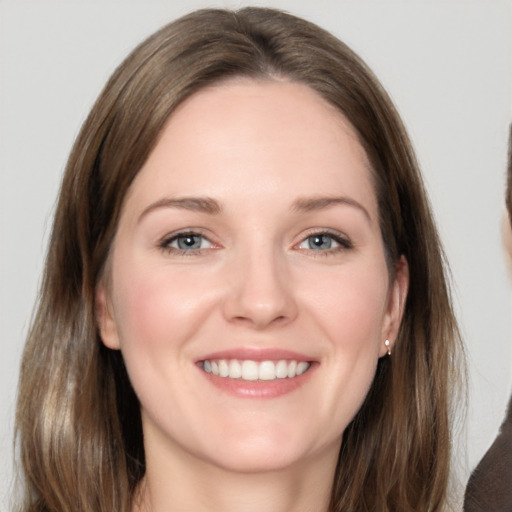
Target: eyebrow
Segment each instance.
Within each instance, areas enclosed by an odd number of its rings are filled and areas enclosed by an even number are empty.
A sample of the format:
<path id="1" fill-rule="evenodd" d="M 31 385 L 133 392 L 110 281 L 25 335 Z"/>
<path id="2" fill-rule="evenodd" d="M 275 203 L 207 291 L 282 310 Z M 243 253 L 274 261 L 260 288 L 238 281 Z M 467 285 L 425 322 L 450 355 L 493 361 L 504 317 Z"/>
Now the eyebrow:
<path id="1" fill-rule="evenodd" d="M 181 198 L 163 198 L 151 204 L 143 210 L 138 219 L 139 222 L 152 211 L 162 208 L 174 208 L 181 209 L 214 215 L 220 214 L 222 210 L 221 205 L 214 199 L 206 197 L 185 197 Z"/>
<path id="2" fill-rule="evenodd" d="M 222 211 L 222 207 L 220 203 L 214 199 L 207 197 L 184 197 L 182 198 L 163 198 L 151 204 L 143 210 L 138 219 L 139 222 L 152 211 L 162 208 L 171 208 L 182 209 L 212 215 L 219 215 Z M 341 197 L 319 196 L 321 197 L 303 198 L 298 198 L 292 205 L 291 212 L 308 212 L 327 209 L 337 205 L 347 205 L 355 208 L 362 212 L 367 219 L 371 222 L 371 217 L 368 211 L 362 204 L 351 198 L 345 197 Z"/>
<path id="3" fill-rule="evenodd" d="M 322 197 L 302 198 L 296 200 L 292 206 L 292 211 L 299 212 L 307 212 L 327 209 L 337 205 L 347 205 L 355 208 L 364 214 L 368 221 L 373 221 L 367 209 L 359 202 L 349 197 L 339 197 L 337 196 L 333 197 L 329 196 L 325 197 L 321 196 Z"/>

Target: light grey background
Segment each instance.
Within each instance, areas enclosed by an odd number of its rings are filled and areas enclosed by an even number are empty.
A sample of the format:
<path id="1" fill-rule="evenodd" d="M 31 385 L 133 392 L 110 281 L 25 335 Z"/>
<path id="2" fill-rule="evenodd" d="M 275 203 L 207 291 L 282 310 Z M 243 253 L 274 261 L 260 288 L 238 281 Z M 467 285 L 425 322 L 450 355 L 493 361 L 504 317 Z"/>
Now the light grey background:
<path id="1" fill-rule="evenodd" d="M 495 436 L 511 390 L 512 374 L 512 347 L 510 290 L 501 248 L 500 228 L 505 178 L 507 126 L 512 119 L 512 0 L 410 0 L 406 1 L 270 0 L 256 4 L 283 8 L 322 25 L 353 47 L 372 67 L 394 99 L 408 127 L 419 156 L 453 272 L 455 301 L 467 347 L 470 375 L 470 394 L 467 430 L 460 439 L 467 443 L 467 455 L 458 459 L 463 477 L 477 461 Z M 70 147 L 90 107 L 110 73 L 132 47 L 164 23 L 194 8 L 209 6 L 239 7 L 247 2 L 221 1 L 158 2 L 152 1 L 0 1 L 0 348 L 0 506 L 6 509 L 13 471 L 12 429 L 19 358 L 39 282 L 55 196 Z"/>

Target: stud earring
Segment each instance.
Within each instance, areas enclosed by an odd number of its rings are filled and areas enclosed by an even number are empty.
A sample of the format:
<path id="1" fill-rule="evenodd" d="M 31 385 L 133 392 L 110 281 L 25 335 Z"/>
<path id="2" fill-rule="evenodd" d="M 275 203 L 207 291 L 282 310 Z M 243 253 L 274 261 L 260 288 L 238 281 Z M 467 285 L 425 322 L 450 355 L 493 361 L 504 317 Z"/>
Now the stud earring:
<path id="1" fill-rule="evenodd" d="M 387 348 L 387 355 L 390 356 L 391 354 L 390 342 L 387 338 L 384 343 Z"/>

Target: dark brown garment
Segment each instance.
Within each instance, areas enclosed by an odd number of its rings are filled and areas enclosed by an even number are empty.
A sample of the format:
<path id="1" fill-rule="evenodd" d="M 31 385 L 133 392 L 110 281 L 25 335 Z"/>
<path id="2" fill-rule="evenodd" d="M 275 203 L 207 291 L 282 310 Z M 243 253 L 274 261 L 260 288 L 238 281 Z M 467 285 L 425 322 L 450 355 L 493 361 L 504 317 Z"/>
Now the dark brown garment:
<path id="1" fill-rule="evenodd" d="M 506 417 L 495 440 L 471 475 L 466 489 L 464 507 L 464 512 L 512 512 L 512 398 L 511 396 Z"/>

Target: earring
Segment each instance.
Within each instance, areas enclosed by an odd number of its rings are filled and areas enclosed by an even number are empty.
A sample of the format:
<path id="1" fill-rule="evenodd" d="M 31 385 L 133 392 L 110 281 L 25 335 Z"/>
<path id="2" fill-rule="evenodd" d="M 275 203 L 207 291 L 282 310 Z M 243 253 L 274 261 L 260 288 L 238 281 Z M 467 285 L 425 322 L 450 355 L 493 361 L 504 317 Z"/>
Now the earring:
<path id="1" fill-rule="evenodd" d="M 391 354 L 390 342 L 387 338 L 384 343 L 387 348 L 387 355 L 390 356 Z"/>

